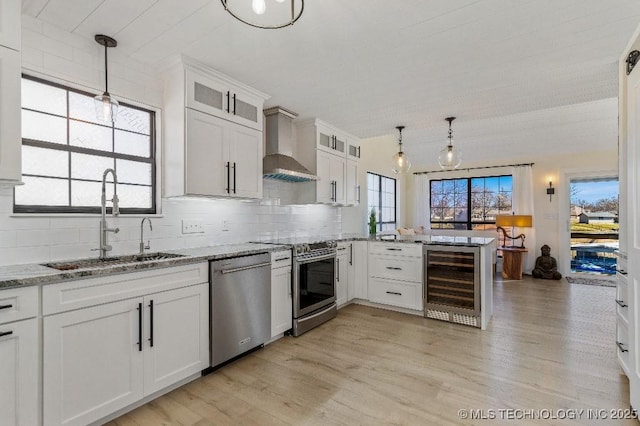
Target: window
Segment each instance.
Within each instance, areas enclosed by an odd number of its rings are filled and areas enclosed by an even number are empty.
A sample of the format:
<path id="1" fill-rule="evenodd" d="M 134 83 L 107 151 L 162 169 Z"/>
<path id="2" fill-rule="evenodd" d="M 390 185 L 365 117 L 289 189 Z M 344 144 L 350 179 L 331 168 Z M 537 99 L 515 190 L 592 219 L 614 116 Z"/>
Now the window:
<path id="1" fill-rule="evenodd" d="M 431 228 L 435 229 L 440 228 L 475 230 L 495 229 L 496 215 L 511 214 L 512 206 L 512 193 L 513 187 L 511 174 L 502 176 L 493 176 L 469 178 L 434 180 L 430 181 L 430 216 Z"/>
<path id="2" fill-rule="evenodd" d="M 155 112 L 121 103 L 115 123 L 104 123 L 95 118 L 94 95 L 24 75 L 22 81 L 22 173 L 24 185 L 16 187 L 14 191 L 14 212 L 43 213 L 100 213 L 101 203 L 101 183 L 104 170 L 110 168 L 115 169 L 118 179 L 117 189 L 121 213 L 155 213 Z M 107 199 L 112 198 L 113 183 L 107 186 Z M 110 174 L 107 181 L 113 182 Z"/>
<path id="3" fill-rule="evenodd" d="M 396 230 L 396 181 L 397 180 L 369 172 L 367 174 L 368 204 L 367 223 L 369 214 L 373 208 L 376 212 L 377 228 L 378 232 L 383 231 Z"/>

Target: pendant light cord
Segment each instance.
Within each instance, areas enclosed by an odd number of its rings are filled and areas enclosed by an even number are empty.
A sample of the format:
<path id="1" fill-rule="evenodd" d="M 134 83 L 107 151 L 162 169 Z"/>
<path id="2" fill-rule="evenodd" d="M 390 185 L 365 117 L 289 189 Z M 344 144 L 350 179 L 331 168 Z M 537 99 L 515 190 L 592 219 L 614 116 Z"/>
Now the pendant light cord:
<path id="1" fill-rule="evenodd" d="M 107 52 L 108 48 L 106 44 L 104 45 L 105 69 L 105 93 L 108 94 L 109 94 L 108 89 L 108 69 Z"/>

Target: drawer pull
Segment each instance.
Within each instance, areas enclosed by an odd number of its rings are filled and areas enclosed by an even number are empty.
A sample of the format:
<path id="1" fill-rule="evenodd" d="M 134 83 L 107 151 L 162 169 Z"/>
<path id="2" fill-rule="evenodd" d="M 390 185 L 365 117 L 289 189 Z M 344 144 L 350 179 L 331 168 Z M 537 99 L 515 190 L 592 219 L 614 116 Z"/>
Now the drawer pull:
<path id="1" fill-rule="evenodd" d="M 402 270 L 402 268 L 396 267 L 386 267 L 386 269 L 393 270 Z"/>
<path id="2" fill-rule="evenodd" d="M 289 257 L 287 257 L 283 258 L 276 259 L 273 261 L 278 262 L 285 261 L 289 259 Z"/>
<path id="3" fill-rule="evenodd" d="M 9 309 L 13 307 L 12 303 L 7 305 L 0 305 L 0 310 L 7 309 Z"/>
<path id="4" fill-rule="evenodd" d="M 386 291 L 387 294 L 396 295 L 401 296 L 403 294 L 399 292 Z"/>
<path id="5" fill-rule="evenodd" d="M 625 349 L 623 345 L 624 344 L 620 342 L 616 342 L 616 344 L 621 352 L 628 352 L 628 349 Z"/>
<path id="6" fill-rule="evenodd" d="M 9 331 L 5 332 L 0 332 L 0 337 L 9 336 L 7 335 L 12 335 L 13 333 L 13 331 Z"/>
<path id="7" fill-rule="evenodd" d="M 386 250 L 391 251 L 402 251 L 402 249 L 400 248 L 386 248 Z"/>
<path id="8" fill-rule="evenodd" d="M 624 307 L 628 307 L 628 305 L 624 303 L 624 301 L 616 299 L 617 300 L 615 300 L 617 304 L 621 307 L 626 308 Z"/>
<path id="9" fill-rule="evenodd" d="M 622 275 L 626 275 L 628 274 L 627 271 L 623 270 L 617 270 L 616 272 Z"/>

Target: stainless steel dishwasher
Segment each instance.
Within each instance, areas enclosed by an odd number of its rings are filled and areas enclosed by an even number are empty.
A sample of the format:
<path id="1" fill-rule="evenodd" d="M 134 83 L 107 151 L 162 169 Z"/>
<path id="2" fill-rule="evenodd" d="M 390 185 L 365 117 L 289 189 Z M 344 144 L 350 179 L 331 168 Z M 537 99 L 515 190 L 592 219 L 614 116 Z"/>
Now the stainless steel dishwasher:
<path id="1" fill-rule="evenodd" d="M 264 344 L 270 338 L 271 306 L 271 265 L 269 252 L 264 254 L 254 255 L 214 261 L 210 262 L 211 302 L 210 300 L 211 335 L 210 344 L 211 366 L 215 367 L 235 357 Z"/>

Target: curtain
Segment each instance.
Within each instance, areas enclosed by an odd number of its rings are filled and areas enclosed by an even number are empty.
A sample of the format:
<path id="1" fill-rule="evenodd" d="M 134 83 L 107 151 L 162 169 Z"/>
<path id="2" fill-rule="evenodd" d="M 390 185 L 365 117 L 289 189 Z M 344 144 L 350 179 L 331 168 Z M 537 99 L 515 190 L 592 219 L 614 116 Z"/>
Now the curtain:
<path id="1" fill-rule="evenodd" d="M 526 236 L 525 245 L 528 250 L 523 260 L 524 265 L 523 269 L 525 273 L 530 274 L 535 264 L 538 250 L 535 233 L 536 219 L 534 213 L 534 194 L 532 166 L 528 165 L 513 168 L 512 172 L 513 180 L 513 190 L 512 207 L 514 214 L 523 215 L 531 215 L 533 219 L 533 228 L 517 228 L 513 233 L 517 235 L 523 232 Z"/>
<path id="2" fill-rule="evenodd" d="M 424 174 L 420 175 L 415 175 L 414 180 L 415 187 L 414 196 L 414 226 L 424 226 L 428 231 L 430 228 L 430 202 L 429 179 L 428 175 Z"/>

